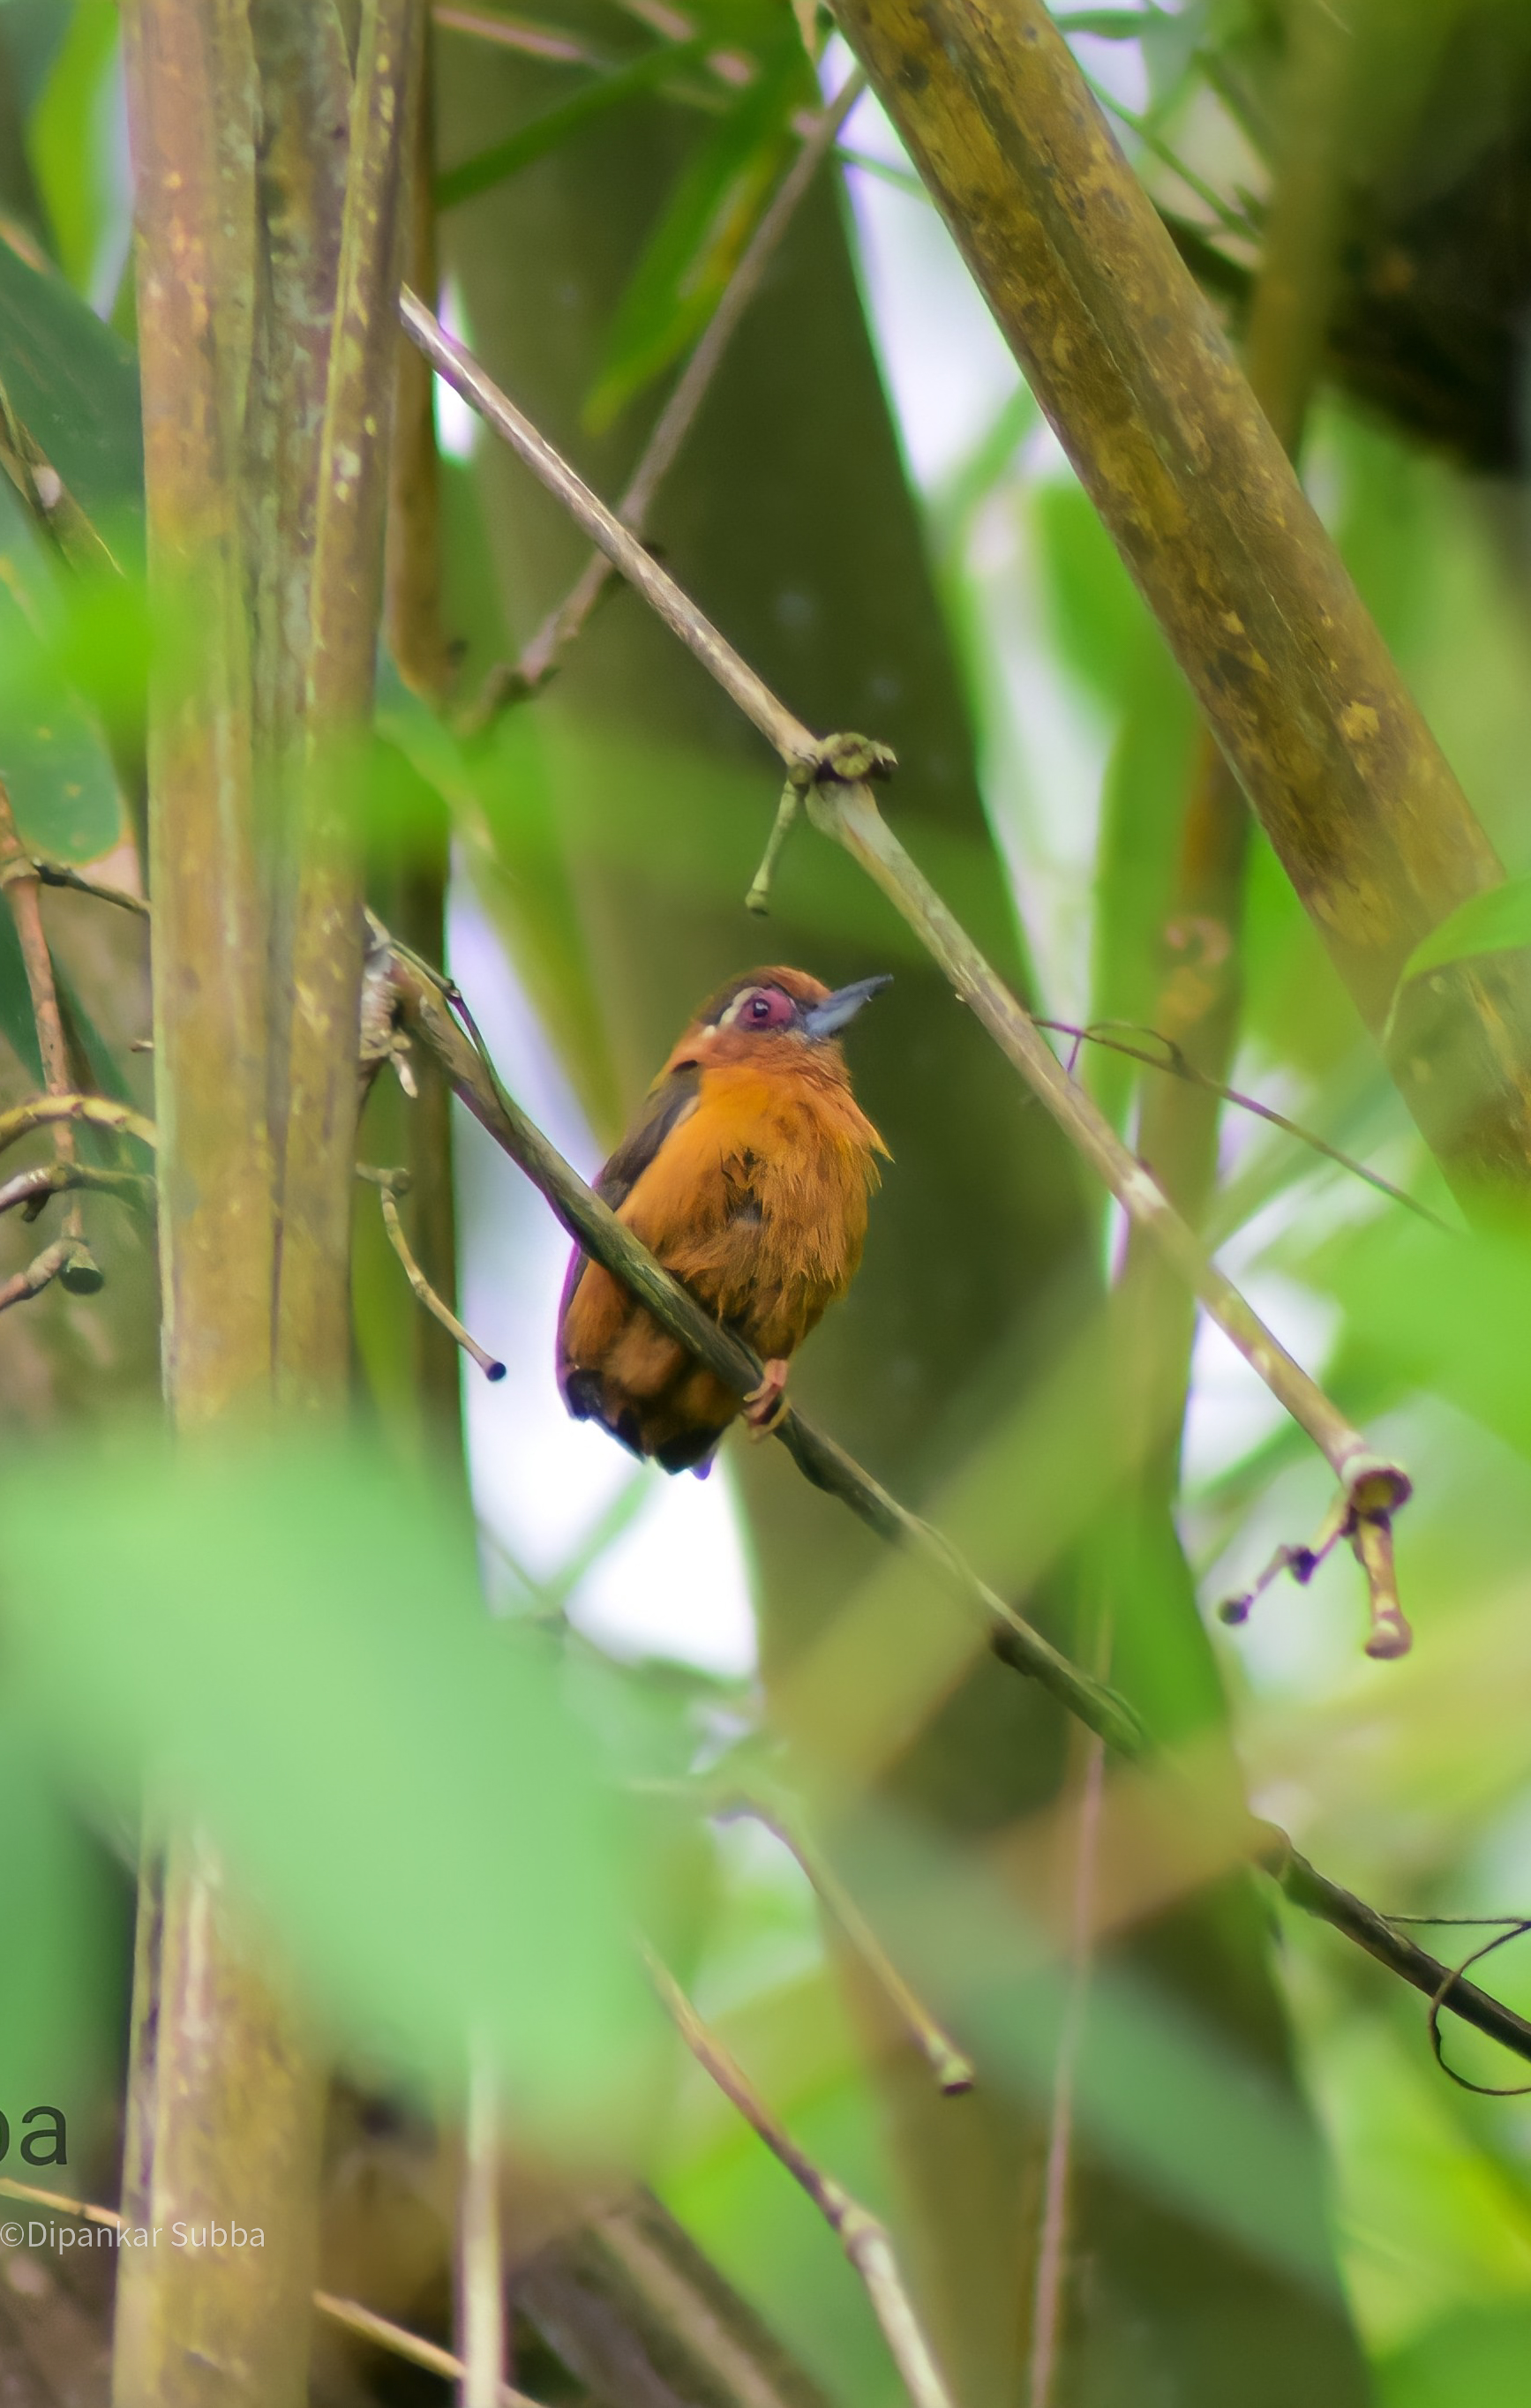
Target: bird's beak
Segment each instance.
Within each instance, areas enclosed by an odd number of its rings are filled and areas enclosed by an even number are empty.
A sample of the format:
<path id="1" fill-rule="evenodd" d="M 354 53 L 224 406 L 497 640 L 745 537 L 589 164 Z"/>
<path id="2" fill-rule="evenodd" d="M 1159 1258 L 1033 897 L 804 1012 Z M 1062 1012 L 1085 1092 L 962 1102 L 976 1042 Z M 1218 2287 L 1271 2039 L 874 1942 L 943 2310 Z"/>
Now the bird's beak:
<path id="1" fill-rule="evenodd" d="M 849 984 L 834 992 L 804 1014 L 803 1028 L 809 1038 L 816 1040 L 835 1035 L 853 1018 L 869 999 L 892 982 L 891 974 L 878 974 Z"/>

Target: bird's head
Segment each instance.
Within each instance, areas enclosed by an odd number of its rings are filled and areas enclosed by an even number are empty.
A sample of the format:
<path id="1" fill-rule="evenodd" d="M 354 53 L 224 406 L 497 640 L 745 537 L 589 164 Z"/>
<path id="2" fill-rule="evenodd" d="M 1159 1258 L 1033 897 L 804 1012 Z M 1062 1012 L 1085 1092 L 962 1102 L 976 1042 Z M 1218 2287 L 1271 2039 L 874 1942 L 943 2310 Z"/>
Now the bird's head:
<path id="1" fill-rule="evenodd" d="M 786 1041 L 811 1048 L 827 1047 L 873 996 L 891 982 L 889 974 L 873 975 L 833 991 L 802 970 L 775 966 L 741 975 L 716 992 L 699 1010 L 677 1047 L 666 1068 L 672 1070 L 691 1064 L 743 1059 Z"/>

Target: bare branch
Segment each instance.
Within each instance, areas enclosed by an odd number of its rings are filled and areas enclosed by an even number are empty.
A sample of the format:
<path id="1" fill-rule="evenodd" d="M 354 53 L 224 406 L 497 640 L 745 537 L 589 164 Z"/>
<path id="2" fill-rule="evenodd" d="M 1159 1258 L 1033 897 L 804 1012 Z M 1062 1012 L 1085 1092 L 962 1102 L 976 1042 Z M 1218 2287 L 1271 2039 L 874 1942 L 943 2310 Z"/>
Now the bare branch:
<path id="1" fill-rule="evenodd" d="M 737 1793 L 737 1807 L 773 1832 L 793 1856 L 826 1913 L 882 1993 L 933 2073 L 944 2095 L 960 2096 L 974 2087 L 976 2076 L 972 2060 L 961 2050 L 905 1979 L 858 1903 L 803 1826 L 799 1817 L 780 1799 L 746 1787 Z M 728 1800 L 717 1811 L 727 1812 Z"/>
<path id="2" fill-rule="evenodd" d="M 1095 1886 L 1105 1770 L 1104 1754 L 1099 1741 L 1091 1734 L 1080 1785 L 1070 1928 L 1070 1975 L 1054 2065 L 1041 2218 L 1033 2291 L 1033 2318 L 1028 2376 L 1028 2408 L 1051 2408 L 1061 2344 L 1077 2069 L 1090 1980 Z"/>
<path id="3" fill-rule="evenodd" d="M 617 509 L 622 523 L 641 537 L 659 491 L 694 424 L 723 358 L 822 162 L 866 86 L 858 70 L 815 122 L 741 255 L 659 419 Z M 593 555 L 565 600 L 547 617 L 514 663 L 502 664 L 490 672 L 472 709 L 463 717 L 464 733 L 479 733 L 505 706 L 534 695 L 552 678 L 605 594 L 615 571 L 605 554 Z"/>
<path id="4" fill-rule="evenodd" d="M 5 781 L 0 778 L 0 880 L 12 917 L 27 979 L 45 1085 L 50 1096 L 66 1095 L 73 1087 L 68 1043 L 60 1010 L 51 957 L 41 918 L 38 874 L 21 843 Z M 7 1287 L 3 1301 L 7 1304 L 35 1294 L 55 1276 L 73 1293 L 93 1294 L 103 1285 L 103 1275 L 85 1242 L 82 1214 L 77 1202 L 67 1210 L 61 1249 L 50 1249 Z M 77 1158 L 74 1127 L 67 1120 L 54 1124 L 54 1146 L 59 1163 L 71 1166 Z"/>
<path id="5" fill-rule="evenodd" d="M 434 24 L 440 29 L 460 32 L 479 39 L 554 64 L 579 64 L 599 69 L 608 64 L 600 54 L 560 30 L 515 17 L 465 7 L 436 5 L 431 11 Z"/>
<path id="6" fill-rule="evenodd" d="M 417 295 L 405 287 L 399 300 L 403 325 L 440 376 L 515 450 L 598 547 L 693 652 L 788 764 L 811 777 L 819 765 L 820 748 L 809 731 L 792 715 L 661 567 L 639 540 L 592 492 L 468 354 L 453 341 Z"/>
<path id="7" fill-rule="evenodd" d="M 1431 2000 L 1449 1999 L 1450 2011 L 1519 2057 L 1531 2062 L 1531 2023 L 1408 1939 L 1392 1920 L 1318 1871 L 1294 1846 L 1287 1834 L 1269 1825 L 1263 1827 L 1266 1843 L 1256 1859 L 1295 1906 L 1345 1934 L 1373 1957 Z"/>
<path id="8" fill-rule="evenodd" d="M 486 2052 L 475 2043 L 469 2071 L 458 2234 L 457 2312 L 464 2372 L 460 2396 L 462 2408 L 496 2408 L 502 2386 L 506 2344 L 503 2254 L 499 2205 L 499 2122 L 494 2069 Z"/>
<path id="9" fill-rule="evenodd" d="M 54 888 L 73 890 L 124 910 L 147 919 L 150 916 L 150 906 L 145 898 L 126 891 L 88 878 L 69 865 L 56 862 L 43 856 L 32 855 L 30 864 L 41 883 Z"/>
<path id="10" fill-rule="evenodd" d="M 952 2408 L 952 2400 L 903 2282 L 886 2228 L 836 2181 L 809 2159 L 780 2125 L 721 2041 L 705 2025 L 668 1971 L 651 1950 L 644 1951 L 656 1989 L 689 2050 L 826 2219 L 863 2284 L 914 2408 Z"/>
<path id="11" fill-rule="evenodd" d="M 1066 1021 L 1037 1017 L 1037 1026 L 1115 1053 L 1233 1105 L 1286 1134 L 1447 1234 L 1456 1234 L 1456 1226 L 1359 1160 L 1263 1101 L 1212 1077 L 1193 1062 L 1179 1040 L 1146 1024 L 1104 1021 L 1082 1026 Z M 1135 1031 L 1162 1049 L 1158 1054 L 1133 1043 L 1122 1031 Z M 1159 1158 L 1147 1147 L 1151 1160 Z"/>
<path id="12" fill-rule="evenodd" d="M 1393 1512 L 1408 1498 L 1411 1484 L 1400 1467 L 1381 1458 L 1267 1328 L 1226 1276 L 1211 1262 L 1148 1170 L 1135 1160 L 1102 1112 L 1067 1074 L 1033 1022 L 877 812 L 866 781 L 892 768 L 888 749 L 862 737 L 816 738 L 777 697 L 671 578 L 408 289 L 399 302 L 405 327 L 438 372 L 513 448 L 773 746 L 787 767 L 789 782 L 803 789 L 813 824 L 841 845 L 882 889 L 994 1039 L 1135 1223 L 1152 1240 L 1272 1393 L 1326 1456 L 1351 1510 L 1367 1517 Z"/>
<path id="13" fill-rule="evenodd" d="M 98 1096 L 72 1093 L 60 1095 L 34 1096 L 0 1114 L 0 1154 L 36 1129 L 64 1122 L 81 1122 L 113 1133 L 129 1135 L 151 1149 L 158 1143 L 154 1124 L 128 1105 Z"/>
<path id="14" fill-rule="evenodd" d="M 92 1190 L 117 1195 L 122 1201 L 147 1206 L 151 1197 L 152 1182 L 143 1174 L 78 1163 L 54 1163 L 17 1174 L 0 1186 L 0 1215 L 21 1207 L 25 1220 L 34 1220 L 50 1195 L 75 1189 Z"/>
<path id="15" fill-rule="evenodd" d="M 397 1209 L 396 1197 L 409 1189 L 410 1174 L 403 1169 L 385 1170 L 359 1164 L 358 1175 L 378 1187 L 384 1227 L 414 1295 L 423 1307 L 476 1363 L 492 1383 L 506 1377 L 506 1365 L 494 1357 L 473 1338 L 434 1289 L 411 1252 Z"/>

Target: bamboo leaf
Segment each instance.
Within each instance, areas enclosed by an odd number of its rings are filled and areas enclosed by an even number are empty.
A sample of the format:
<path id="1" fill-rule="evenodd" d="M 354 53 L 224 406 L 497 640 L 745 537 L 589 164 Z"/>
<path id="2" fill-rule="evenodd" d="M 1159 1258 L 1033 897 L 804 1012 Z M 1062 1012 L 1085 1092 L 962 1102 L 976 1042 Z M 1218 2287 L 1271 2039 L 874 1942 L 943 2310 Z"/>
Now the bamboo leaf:
<path id="1" fill-rule="evenodd" d="M 705 46 L 699 39 L 686 42 L 664 44 L 605 74 L 568 99 L 535 119 L 512 136 L 446 170 L 436 181 L 437 209 L 451 209 L 499 184 L 558 148 L 608 110 L 649 90 L 665 76 L 695 61 Z"/>
<path id="2" fill-rule="evenodd" d="M 39 273 L 0 241 L 0 386 L 10 408 L 60 476 L 67 491 L 105 540 L 138 560 L 142 552 L 143 466 L 137 374 L 132 352 L 62 279 Z"/>
<path id="3" fill-rule="evenodd" d="M 1513 881 L 1468 898 L 1430 933 L 1407 959 L 1399 984 L 1463 958 L 1531 946 L 1531 877 Z"/>
<path id="4" fill-rule="evenodd" d="M 89 862 L 111 850 L 122 834 L 122 811 L 115 771 L 93 715 L 61 672 L 54 638 L 64 614 L 51 570 L 10 487 L 0 479 L 0 776 L 5 780 L 23 838 L 34 850 L 65 861 Z"/>
<path id="5" fill-rule="evenodd" d="M 108 147 L 101 139 L 102 107 L 119 52 L 119 13 L 112 0 L 76 0 L 68 29 L 30 122 L 28 151 L 51 227 L 55 255 L 71 286 L 89 296 L 102 263 L 103 238 L 109 236 L 112 199 Z"/>
<path id="6" fill-rule="evenodd" d="M 629 401 L 680 354 L 706 324 L 753 229 L 792 142 L 790 117 L 794 108 L 810 95 L 801 46 L 794 35 L 694 151 L 671 193 L 619 303 L 583 416 L 594 432 L 608 427 Z"/>
<path id="7" fill-rule="evenodd" d="M 1045 590 L 1051 630 L 1063 660 L 1101 702 L 1115 710 L 1135 652 L 1141 644 L 1149 615 L 1087 495 L 1072 478 L 1038 483 L 1028 499 Z"/>
<path id="8" fill-rule="evenodd" d="M 629 1869 L 590 1739 L 567 1705 L 551 1651 L 525 1628 L 492 1623 L 481 1608 L 469 1526 L 380 1457 L 311 1433 L 297 1446 L 264 1448 L 247 1434 L 240 1446 L 56 1453 L 10 1476 L 4 1522 L 10 1663 L 23 1688 L 27 1729 L 91 1796 L 130 1807 L 150 1766 L 175 1803 L 204 1817 L 324 2009 L 386 2060 L 453 2086 L 461 2078 L 465 2030 L 476 2022 L 500 2055 L 522 2129 L 594 2132 L 622 2100 L 649 2018 L 627 1936 Z"/>

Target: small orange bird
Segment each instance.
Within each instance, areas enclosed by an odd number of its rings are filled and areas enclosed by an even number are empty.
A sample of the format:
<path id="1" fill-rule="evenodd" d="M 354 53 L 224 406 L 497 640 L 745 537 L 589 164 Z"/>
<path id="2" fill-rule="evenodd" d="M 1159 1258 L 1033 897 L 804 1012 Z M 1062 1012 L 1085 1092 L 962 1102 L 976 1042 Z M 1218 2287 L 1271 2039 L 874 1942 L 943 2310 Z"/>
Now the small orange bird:
<path id="1" fill-rule="evenodd" d="M 854 1101 L 837 1034 L 890 979 L 872 976 L 833 992 L 801 970 L 771 967 L 734 979 L 701 1007 L 650 1090 L 640 1118 L 600 1173 L 596 1190 L 676 1278 L 766 1360 L 763 1383 L 742 1401 L 663 1329 L 619 1282 L 576 1249 L 565 1280 L 558 1324 L 558 1380 L 570 1414 L 598 1421 L 623 1445 L 673 1473 L 689 1468 L 704 1478 L 723 1431 L 741 1410 L 757 1434 L 773 1427 L 781 1415 L 789 1359 L 829 1305 L 847 1290 L 860 1261 L 883 1140 Z"/>

